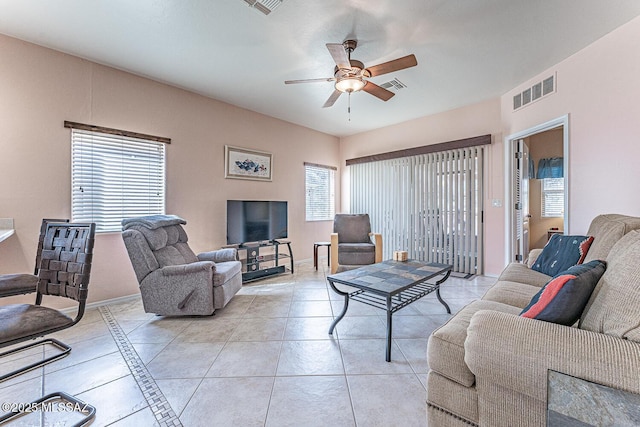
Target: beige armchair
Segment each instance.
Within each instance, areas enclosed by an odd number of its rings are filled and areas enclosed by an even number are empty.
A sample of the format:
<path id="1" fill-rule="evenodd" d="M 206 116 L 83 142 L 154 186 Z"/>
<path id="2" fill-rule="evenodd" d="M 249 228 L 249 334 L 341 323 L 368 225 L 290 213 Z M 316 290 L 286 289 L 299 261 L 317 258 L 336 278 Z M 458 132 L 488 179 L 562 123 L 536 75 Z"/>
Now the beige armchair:
<path id="1" fill-rule="evenodd" d="M 331 274 L 365 265 L 382 262 L 382 235 L 371 232 L 370 218 L 368 214 L 335 214 L 333 232 L 331 235 Z"/>

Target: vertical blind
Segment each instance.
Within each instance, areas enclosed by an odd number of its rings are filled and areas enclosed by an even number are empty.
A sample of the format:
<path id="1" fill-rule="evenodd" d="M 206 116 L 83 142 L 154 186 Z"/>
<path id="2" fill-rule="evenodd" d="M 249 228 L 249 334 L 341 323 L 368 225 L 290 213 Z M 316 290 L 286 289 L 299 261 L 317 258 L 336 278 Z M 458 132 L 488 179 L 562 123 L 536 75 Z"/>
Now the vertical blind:
<path id="1" fill-rule="evenodd" d="M 83 222 L 95 222 L 97 231 L 101 232 L 120 231 L 122 218 L 165 213 L 165 144 L 142 139 L 82 130 L 72 129 L 72 216 L 74 221 Z"/>
<path id="2" fill-rule="evenodd" d="M 305 199 L 306 209 L 306 221 L 310 221 L 333 220 L 335 212 L 335 168 L 331 167 L 313 164 L 309 163 L 305 163 L 305 188 L 306 194 Z"/>
<path id="3" fill-rule="evenodd" d="M 453 264 L 453 271 L 470 274 L 482 274 L 482 267 L 483 151 L 482 145 L 470 148 L 458 149 L 373 162 L 350 165 L 351 187 L 351 213 L 369 213 L 372 224 L 372 230 L 383 235 L 383 257 L 390 260 L 393 250 L 407 250 L 410 258 L 426 261 Z"/>

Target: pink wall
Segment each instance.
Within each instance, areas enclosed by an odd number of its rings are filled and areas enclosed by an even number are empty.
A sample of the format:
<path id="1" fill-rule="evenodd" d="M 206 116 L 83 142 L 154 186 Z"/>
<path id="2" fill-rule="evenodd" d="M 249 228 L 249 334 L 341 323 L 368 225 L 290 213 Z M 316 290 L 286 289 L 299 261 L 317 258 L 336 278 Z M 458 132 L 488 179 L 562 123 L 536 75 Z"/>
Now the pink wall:
<path id="1" fill-rule="evenodd" d="M 0 244 L 0 273 L 31 270 L 40 218 L 70 216 L 69 130 L 62 127 L 64 119 L 170 137 L 174 140 L 168 149 L 167 186 L 167 212 L 182 215 L 190 221 L 187 227 L 195 251 L 211 249 L 224 244 L 224 207 L 227 198 L 281 199 L 290 201 L 290 231 L 297 259 L 310 257 L 313 240 L 326 240 L 332 223 L 304 223 L 303 161 L 339 166 L 342 176 L 342 211 L 348 211 L 348 168 L 340 167 L 349 158 L 491 133 L 493 142 L 487 151 L 485 186 L 485 274 L 498 274 L 504 266 L 504 207 L 492 207 L 492 199 L 504 201 L 504 137 L 569 114 L 570 156 L 570 231 L 585 232 L 593 216 L 608 211 L 640 216 L 640 193 L 630 190 L 640 179 L 637 161 L 640 156 L 640 104 L 636 99 L 640 93 L 640 55 L 640 18 L 635 19 L 569 58 L 496 99 L 366 133 L 339 139 L 175 88 L 0 35 L 0 172 L 0 217 L 15 217 L 16 234 Z M 92 302 L 137 293 L 137 286 L 119 234 L 98 235 L 91 296 Z M 224 180 L 222 163 L 224 143 L 274 152 L 274 183 Z M 557 72 L 557 92 L 514 113 L 511 109 L 512 96 L 551 72 Z"/>
<path id="2" fill-rule="evenodd" d="M 489 133 L 493 135 L 493 143 L 488 151 L 485 190 L 485 274 L 497 275 L 505 267 L 505 207 L 492 207 L 492 199 L 504 201 L 505 171 L 503 138 L 568 114 L 570 142 L 569 149 L 569 192 L 570 232 L 585 233 L 593 217 L 601 213 L 612 212 L 640 216 L 640 193 L 631 190 L 640 179 L 640 169 L 637 164 L 640 157 L 640 103 L 636 100 L 640 94 L 640 56 L 637 52 L 640 41 L 640 18 L 636 18 L 574 55 L 505 94 L 501 98 L 341 139 L 340 147 L 341 163 L 350 158 L 464 138 Z M 546 77 L 553 72 L 557 72 L 557 92 L 512 113 L 512 98 L 517 93 Z M 343 168 L 342 191 L 342 206 L 346 212 L 349 207 L 349 181 L 348 168 Z"/>
<path id="3" fill-rule="evenodd" d="M 569 231 L 576 234 L 586 232 L 592 218 L 601 213 L 618 213 L 640 216 L 640 193 L 634 189 L 640 179 L 640 169 L 637 162 L 640 157 L 640 104 L 637 99 L 640 94 L 640 56 L 637 51 L 640 44 L 640 18 L 636 18 L 579 52 L 501 97 L 503 134 L 507 135 L 519 132 L 569 113 Z M 516 112 L 511 111 L 513 95 L 553 72 L 557 72 L 557 92 L 546 97 Z"/>
<path id="4" fill-rule="evenodd" d="M 485 222 L 485 274 L 497 275 L 503 267 L 504 237 L 504 209 L 492 207 L 491 199 L 503 199 L 504 185 L 502 174 L 503 155 L 502 150 L 502 137 L 500 131 L 500 103 L 498 98 L 454 110 L 414 120 L 373 131 L 341 138 L 341 166 L 347 159 L 408 148 L 422 146 L 488 134 L 492 135 L 492 145 L 487 147 L 485 157 L 485 177 L 484 200 Z M 349 208 L 349 168 L 344 166 L 342 174 L 342 206 L 345 213 Z"/>
<path id="5" fill-rule="evenodd" d="M 314 241 L 327 240 L 332 228 L 332 221 L 306 223 L 304 217 L 304 161 L 338 166 L 339 150 L 338 138 L 239 108 L 167 85 L 4 36 L 0 36 L 0 136 L 0 217 L 15 218 L 16 234 L 0 244 L 0 273 L 32 271 L 40 222 L 43 217 L 70 217 L 70 130 L 63 127 L 63 121 L 67 120 L 169 137 L 173 140 L 167 147 L 167 212 L 187 218 L 191 246 L 195 252 L 216 249 L 226 243 L 226 199 L 273 199 L 289 201 L 289 233 L 296 260 L 311 258 Z M 138 286 L 119 233 L 97 235 L 89 301 L 98 301 L 138 293 Z M 273 153 L 274 165 L 273 182 L 224 179 L 224 144 L 257 149 Z M 32 296 L 2 300 L 2 303 L 32 300 Z"/>

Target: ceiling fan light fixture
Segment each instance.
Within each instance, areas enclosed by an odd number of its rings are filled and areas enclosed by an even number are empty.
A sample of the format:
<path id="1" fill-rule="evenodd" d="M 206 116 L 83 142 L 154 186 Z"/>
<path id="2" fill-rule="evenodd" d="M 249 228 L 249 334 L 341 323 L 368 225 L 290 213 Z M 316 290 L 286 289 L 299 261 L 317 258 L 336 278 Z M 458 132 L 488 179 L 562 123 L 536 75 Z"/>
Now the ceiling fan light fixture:
<path id="1" fill-rule="evenodd" d="M 361 78 L 357 77 L 349 77 L 347 78 L 343 78 L 336 81 L 335 85 L 335 89 L 341 92 L 346 93 L 356 92 L 362 90 L 367 83 Z"/>

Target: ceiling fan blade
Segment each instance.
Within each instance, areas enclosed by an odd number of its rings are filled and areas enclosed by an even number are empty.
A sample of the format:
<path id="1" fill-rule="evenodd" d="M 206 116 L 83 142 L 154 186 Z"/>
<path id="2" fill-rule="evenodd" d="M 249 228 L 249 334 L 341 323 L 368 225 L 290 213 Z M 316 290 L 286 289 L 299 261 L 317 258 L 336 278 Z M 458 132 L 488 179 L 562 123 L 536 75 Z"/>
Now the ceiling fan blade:
<path id="1" fill-rule="evenodd" d="M 322 108 L 325 108 L 333 106 L 336 101 L 342 93 L 341 91 L 335 90 L 334 91 L 324 104 Z"/>
<path id="2" fill-rule="evenodd" d="M 417 61 L 415 55 L 411 54 L 397 59 L 366 68 L 365 71 L 368 71 L 371 77 L 380 75 L 396 71 L 415 66 L 417 65 Z"/>
<path id="3" fill-rule="evenodd" d="M 350 61 L 343 44 L 330 43 L 326 44 L 326 45 L 333 59 L 337 65 L 339 69 L 351 69 L 351 65 Z"/>
<path id="4" fill-rule="evenodd" d="M 387 101 L 396 94 L 375 84 L 369 81 L 368 80 L 362 90 L 384 101 Z"/>
<path id="5" fill-rule="evenodd" d="M 330 77 L 332 78 L 323 78 L 311 79 L 291 80 L 287 80 L 283 83 L 288 84 L 309 83 L 314 82 L 325 82 L 336 81 L 335 77 Z"/>

